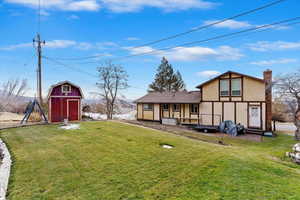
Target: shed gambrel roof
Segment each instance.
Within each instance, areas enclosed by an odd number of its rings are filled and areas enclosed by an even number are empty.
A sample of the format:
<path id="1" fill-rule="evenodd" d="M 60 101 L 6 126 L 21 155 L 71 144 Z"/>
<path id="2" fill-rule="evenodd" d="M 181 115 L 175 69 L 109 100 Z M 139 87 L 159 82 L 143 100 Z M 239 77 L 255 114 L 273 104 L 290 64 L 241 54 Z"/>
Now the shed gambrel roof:
<path id="1" fill-rule="evenodd" d="M 151 92 L 144 96 L 136 100 L 135 103 L 199 103 L 201 100 L 201 95 L 200 91 L 189 91 L 191 92 L 185 91 L 181 91 L 177 92 Z"/>
<path id="2" fill-rule="evenodd" d="M 252 79 L 259 81 L 264 83 L 265 81 L 263 79 L 252 76 L 246 75 L 247 74 L 243 74 L 236 72 L 232 71 L 228 71 L 224 73 L 219 75 L 218 76 L 207 81 L 195 87 L 200 89 L 202 86 L 207 84 L 213 81 L 218 79 L 223 76 L 229 74 L 235 74 L 246 77 Z"/>
<path id="3" fill-rule="evenodd" d="M 59 82 L 58 83 L 51 86 L 50 86 L 47 97 L 49 99 L 54 88 L 58 86 L 67 84 L 79 89 L 80 94 L 83 99 L 84 97 L 83 93 L 80 87 L 76 85 L 71 82 L 66 80 L 67 81 L 63 81 Z"/>

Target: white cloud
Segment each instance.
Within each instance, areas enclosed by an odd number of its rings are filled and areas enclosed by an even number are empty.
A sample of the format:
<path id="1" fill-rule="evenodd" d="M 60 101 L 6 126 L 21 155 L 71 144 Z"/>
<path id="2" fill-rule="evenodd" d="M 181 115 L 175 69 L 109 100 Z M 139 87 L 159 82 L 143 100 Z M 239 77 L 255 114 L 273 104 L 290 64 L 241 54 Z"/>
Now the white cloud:
<path id="1" fill-rule="evenodd" d="M 258 41 L 260 42 L 252 43 L 247 45 L 251 50 L 256 51 L 262 52 L 271 51 L 285 50 L 300 49 L 300 42 L 294 42 L 276 41 L 272 42 L 268 41 Z"/>
<path id="2" fill-rule="evenodd" d="M 126 40 L 130 41 L 134 41 L 141 40 L 139 38 L 135 37 L 130 37 L 126 38 Z"/>
<path id="3" fill-rule="evenodd" d="M 80 17 L 76 15 L 72 14 L 74 15 L 71 15 L 67 18 L 70 20 L 76 20 L 80 19 Z"/>
<path id="4" fill-rule="evenodd" d="M 49 16 L 50 14 L 50 13 L 44 10 L 41 10 L 40 13 L 41 16 Z"/>
<path id="5" fill-rule="evenodd" d="M 197 75 L 201 77 L 208 78 L 210 78 L 218 75 L 222 73 L 221 72 L 212 70 L 209 70 L 205 71 L 197 72 Z"/>
<path id="6" fill-rule="evenodd" d="M 146 0 L 126 0 L 128 1 L 122 0 L 102 0 L 104 6 L 110 10 L 114 12 L 135 12 L 140 10 L 144 8 L 145 7 L 151 7 L 163 9 L 165 11 L 186 10 L 194 8 L 203 9 L 210 9 L 216 7 L 218 4 L 212 2 L 201 0 L 150 0 L 152 1 Z"/>
<path id="7" fill-rule="evenodd" d="M 45 47 L 48 48 L 68 48 L 76 45 L 77 43 L 76 41 L 68 40 L 54 40 L 46 42 Z"/>
<path id="8" fill-rule="evenodd" d="M 214 25 L 214 27 L 219 28 L 225 28 L 234 29 L 247 28 L 252 26 L 254 25 L 252 25 L 248 22 L 244 21 L 228 20 L 227 21 Z M 211 24 L 216 22 L 220 20 L 207 20 L 209 21 L 205 21 L 204 24 L 205 25 Z"/>
<path id="9" fill-rule="evenodd" d="M 111 42 L 92 43 L 86 42 L 80 42 L 72 40 L 53 40 L 49 41 L 46 41 L 45 46 L 45 48 L 55 49 L 60 48 L 72 48 L 80 50 L 100 49 L 110 49 L 115 47 L 119 47 L 118 44 Z M 0 50 L 6 50 L 6 51 L 19 49 L 24 48 L 32 47 L 32 43 L 21 43 L 19 44 L 12 45 L 1 47 L 0 46 Z"/>
<path id="10" fill-rule="evenodd" d="M 41 0 L 41 4 L 44 10 L 45 9 L 55 9 L 59 10 L 76 11 L 96 11 L 100 9 L 100 4 L 95 0 Z M 20 4 L 25 6 L 34 8 L 38 8 L 38 0 L 3 0 L 8 3 Z"/>
<path id="11" fill-rule="evenodd" d="M 84 45 L 84 43 L 79 43 L 75 41 L 69 40 L 54 40 L 50 41 L 46 41 L 45 48 L 49 48 L 53 49 L 58 48 L 66 48 L 75 47 L 79 47 Z M 14 50 L 24 48 L 32 47 L 33 44 L 31 43 L 23 43 L 19 44 L 11 45 L 4 47 L 0 47 L 0 50 Z"/>
<path id="12" fill-rule="evenodd" d="M 296 59 L 292 59 L 285 58 L 281 59 L 267 60 L 252 62 L 250 64 L 261 66 L 270 66 L 278 64 L 284 64 L 293 63 L 299 61 Z"/>
<path id="13" fill-rule="evenodd" d="M 4 50 L 8 51 L 17 49 L 21 48 L 32 47 L 32 43 L 21 43 L 19 44 L 11 45 L 3 47 L 0 47 L 0 50 Z"/>
<path id="14" fill-rule="evenodd" d="M 170 50 L 165 51 L 157 50 L 153 48 L 148 46 L 144 46 L 144 47 L 137 48 L 133 48 L 127 47 L 126 49 L 130 51 L 132 55 L 139 54 L 148 53 L 150 52 L 152 56 L 160 57 L 164 56 L 171 60 L 182 61 L 186 61 L 207 60 L 211 59 L 220 60 L 236 60 L 240 59 L 243 55 L 240 53 L 239 49 L 233 48 L 229 46 L 222 46 L 215 48 L 211 48 L 198 46 L 190 47 L 177 47 Z"/>
<path id="15" fill-rule="evenodd" d="M 91 43 L 83 42 L 79 42 L 78 44 L 77 42 L 76 48 L 82 50 L 88 50 L 94 48 L 94 47 Z"/>
<path id="16" fill-rule="evenodd" d="M 212 25 L 216 28 L 222 28 L 235 29 L 248 28 L 252 28 L 264 26 L 263 24 L 259 25 L 255 24 L 252 24 L 246 21 L 228 20 L 214 25 Z M 271 29 L 280 30 L 284 30 L 289 28 L 288 26 L 280 25 L 272 25 L 274 26 L 270 26 L 260 29 Z M 208 21 L 204 21 L 204 25 L 207 25 L 215 23 L 221 20 L 206 20 Z M 196 26 L 195 28 L 197 28 Z"/>
<path id="17" fill-rule="evenodd" d="M 89 11 L 95 11 L 99 10 L 100 6 L 96 1 L 97 0 L 82 0 L 80 1 L 74 1 L 69 3 L 68 6 L 67 10 L 76 11 L 84 10 Z"/>
<path id="18" fill-rule="evenodd" d="M 99 53 L 92 55 L 95 56 L 94 60 L 97 60 L 95 61 L 103 59 L 105 57 L 109 57 L 114 56 L 112 54 L 108 53 Z"/>
<path id="19" fill-rule="evenodd" d="M 145 0 L 46 0 L 42 0 L 42 5 L 44 9 L 53 9 L 73 11 L 97 11 L 102 7 L 107 9 L 113 12 L 121 13 L 122 12 L 135 12 L 141 10 L 146 7 L 158 8 L 168 12 L 168 11 L 172 11 L 193 9 L 197 8 L 198 9 L 210 9 L 215 7 L 219 4 L 204 0 L 151 0 L 153 1 Z M 38 0 L 4 0 L 5 2 L 10 3 L 19 4 L 30 7 L 37 8 L 38 6 Z"/>

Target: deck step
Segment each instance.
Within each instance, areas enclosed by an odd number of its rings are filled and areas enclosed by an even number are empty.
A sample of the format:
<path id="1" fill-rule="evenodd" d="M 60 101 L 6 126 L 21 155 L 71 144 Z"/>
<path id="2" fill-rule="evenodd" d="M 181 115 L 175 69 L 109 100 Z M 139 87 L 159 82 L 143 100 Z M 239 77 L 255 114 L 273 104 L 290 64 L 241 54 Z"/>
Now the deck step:
<path id="1" fill-rule="evenodd" d="M 262 130 L 256 129 L 252 129 L 248 128 L 247 130 L 246 128 L 246 133 L 251 134 L 263 135 L 264 133 L 264 131 Z"/>

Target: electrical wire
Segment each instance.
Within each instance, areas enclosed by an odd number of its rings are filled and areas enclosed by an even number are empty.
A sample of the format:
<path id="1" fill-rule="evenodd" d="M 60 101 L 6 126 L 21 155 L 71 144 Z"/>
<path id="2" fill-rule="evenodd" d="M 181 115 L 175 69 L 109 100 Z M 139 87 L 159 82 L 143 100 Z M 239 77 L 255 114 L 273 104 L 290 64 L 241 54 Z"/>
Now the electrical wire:
<path id="1" fill-rule="evenodd" d="M 252 28 L 246 29 L 244 30 L 231 33 L 220 35 L 213 37 L 197 41 L 190 42 L 170 47 L 167 47 L 154 50 L 138 54 L 135 54 L 117 58 L 113 59 L 110 60 L 112 61 L 116 61 L 134 57 L 141 56 L 149 55 L 150 54 L 161 53 L 161 51 L 164 51 L 176 48 L 181 48 L 185 46 L 190 46 L 194 44 L 206 43 L 209 42 L 213 41 L 227 38 L 231 38 L 248 35 L 251 34 L 269 30 L 272 30 L 273 27 L 277 25 L 282 25 L 290 26 L 295 25 L 300 23 L 300 22 L 296 22 L 285 24 L 288 22 L 294 21 L 296 20 L 300 20 L 300 17 L 296 17 L 294 18 L 290 18 L 285 20 L 279 21 L 269 24 L 259 26 Z M 92 62 L 86 62 L 76 63 L 79 64 L 97 64 L 101 63 L 98 61 L 94 61 L 96 62 L 90 61 Z M 256 31 L 259 30 L 261 31 Z"/>
<path id="2" fill-rule="evenodd" d="M 300 20 L 300 17 L 294 17 L 296 18 L 291 18 L 277 22 L 275 22 L 270 24 L 254 27 L 256 28 L 251 28 L 240 31 L 235 32 L 221 35 L 205 39 L 202 40 L 189 42 L 178 45 L 171 47 L 162 48 L 146 52 L 143 53 L 130 55 L 114 59 L 111 61 L 120 60 L 133 57 L 142 56 L 155 53 L 159 53 L 159 52 L 168 50 L 176 48 L 181 48 L 186 46 L 190 46 L 196 44 L 204 43 L 215 40 L 222 39 L 228 37 L 233 36 L 244 33 L 266 28 L 271 27 L 275 27 L 273 26 L 278 25 L 286 23 L 291 21 Z"/>
<path id="3" fill-rule="evenodd" d="M 93 74 L 82 70 L 71 66 L 56 60 L 55 59 L 44 56 L 42 56 L 43 58 L 53 62 L 57 64 L 73 70 L 73 71 L 77 71 L 78 72 L 83 73 L 92 77 L 97 78 L 99 77 Z"/>
<path id="4" fill-rule="evenodd" d="M 246 11 L 230 17 L 211 23 L 198 27 L 179 33 L 169 36 L 156 40 L 146 43 L 136 46 L 132 47 L 132 49 L 141 48 L 139 47 L 147 46 L 155 44 L 172 39 L 185 35 L 214 26 L 236 18 L 250 14 L 267 8 L 283 2 L 288 0 L 277 0 L 256 8 Z M 72 58 L 56 58 L 54 59 L 63 60 L 83 60 L 101 57 L 101 56 L 97 55 L 95 56 L 91 56 Z"/>

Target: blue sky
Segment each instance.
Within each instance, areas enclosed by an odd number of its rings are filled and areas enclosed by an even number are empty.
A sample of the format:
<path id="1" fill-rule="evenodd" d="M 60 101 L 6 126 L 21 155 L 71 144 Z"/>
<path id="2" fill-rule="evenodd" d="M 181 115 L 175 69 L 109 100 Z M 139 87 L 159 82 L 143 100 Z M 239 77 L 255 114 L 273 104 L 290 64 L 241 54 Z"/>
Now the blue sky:
<path id="1" fill-rule="evenodd" d="M 137 53 L 140 53 L 216 36 L 299 16 L 300 4 L 298 0 L 287 0 L 277 5 L 224 23 L 208 29 L 194 32 L 188 35 L 149 46 L 134 49 L 130 48 L 138 45 L 181 32 L 261 6 L 272 1 L 268 0 L 243 1 L 239 0 L 129 0 L 41 0 L 42 11 L 40 31 L 43 39 L 46 40 L 46 45 L 43 49 L 44 56 L 55 58 L 72 57 L 81 57 L 95 55 L 100 56 L 96 59 L 73 61 L 60 60 L 68 67 L 43 59 L 43 90 L 45 96 L 49 86 L 59 81 L 69 80 L 81 86 L 86 96 L 91 97 L 91 92 L 97 91 L 96 85 L 97 78 L 71 69 L 75 68 L 96 75 L 96 69 L 103 61 Z M 126 69 L 129 75 L 129 83 L 132 87 L 122 92 L 127 98 L 134 99 L 145 94 L 148 86 L 152 81 L 162 56 L 166 56 L 175 69 L 181 72 L 188 90 L 195 90 L 196 85 L 219 73 L 231 70 L 260 77 L 265 69 L 272 69 L 275 75 L 294 71 L 300 68 L 300 59 L 299 55 L 300 45 L 300 24 L 292 26 L 276 26 L 264 31 L 232 38 L 219 40 L 187 47 L 177 48 L 165 51 L 159 51 L 155 54 L 114 61 Z M 38 0 L 1 0 L 0 7 L 1 39 L 0 44 L 0 84 L 11 78 L 27 78 L 31 88 L 27 94 L 32 96 L 35 94 L 36 60 L 35 52 L 32 46 L 32 40 L 38 30 L 37 15 Z"/>

